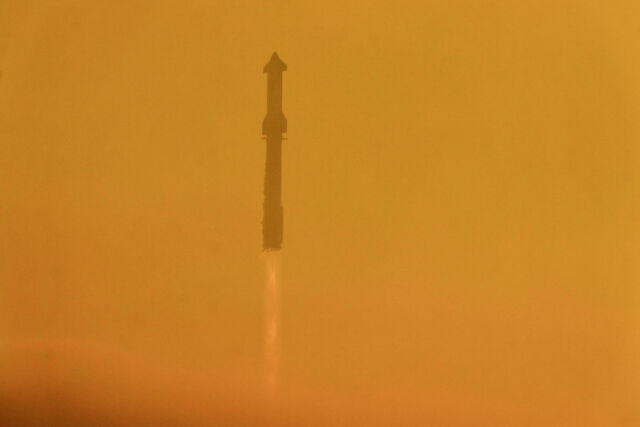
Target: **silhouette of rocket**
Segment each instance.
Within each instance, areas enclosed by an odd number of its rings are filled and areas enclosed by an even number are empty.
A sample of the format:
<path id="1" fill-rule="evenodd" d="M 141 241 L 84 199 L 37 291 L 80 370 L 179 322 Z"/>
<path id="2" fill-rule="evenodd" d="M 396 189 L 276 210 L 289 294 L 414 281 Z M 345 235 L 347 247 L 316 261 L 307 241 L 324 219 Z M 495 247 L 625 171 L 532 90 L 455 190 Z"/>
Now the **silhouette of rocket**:
<path id="1" fill-rule="evenodd" d="M 287 131 L 287 121 L 282 110 L 282 73 L 287 70 L 287 66 L 279 57 L 275 51 L 262 71 L 267 74 L 267 113 L 262 125 L 263 138 L 266 139 L 266 159 L 264 185 L 263 226 L 263 250 L 280 250 L 283 238 L 283 209 L 281 199 L 282 134 Z"/>

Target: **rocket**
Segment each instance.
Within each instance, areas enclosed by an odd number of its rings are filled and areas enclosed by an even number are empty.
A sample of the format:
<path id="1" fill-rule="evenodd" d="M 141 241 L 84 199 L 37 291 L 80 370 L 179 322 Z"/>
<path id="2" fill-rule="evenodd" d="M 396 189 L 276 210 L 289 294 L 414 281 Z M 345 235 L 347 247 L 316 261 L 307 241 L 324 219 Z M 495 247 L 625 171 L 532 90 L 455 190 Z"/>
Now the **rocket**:
<path id="1" fill-rule="evenodd" d="M 264 184 L 263 225 L 263 250 L 280 250 L 283 238 L 283 210 L 281 198 L 282 164 L 282 134 L 287 132 L 287 120 L 282 110 L 282 73 L 287 70 L 287 66 L 279 57 L 275 51 L 262 71 L 267 74 L 267 113 L 262 125 L 262 131 L 263 137 L 266 141 L 266 158 Z"/>

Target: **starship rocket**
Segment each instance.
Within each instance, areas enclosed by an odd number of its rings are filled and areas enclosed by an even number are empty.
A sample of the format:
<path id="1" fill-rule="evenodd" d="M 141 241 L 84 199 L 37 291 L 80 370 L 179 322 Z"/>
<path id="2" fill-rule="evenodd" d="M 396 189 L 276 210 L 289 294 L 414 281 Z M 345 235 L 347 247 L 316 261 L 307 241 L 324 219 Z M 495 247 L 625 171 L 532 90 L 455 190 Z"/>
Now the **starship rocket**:
<path id="1" fill-rule="evenodd" d="M 275 51 L 262 71 L 267 74 L 267 113 L 262 125 L 262 131 L 263 137 L 266 141 L 266 159 L 264 185 L 263 224 L 263 250 L 280 250 L 283 238 L 283 210 L 281 198 L 282 166 L 282 134 L 287 132 L 287 120 L 282 110 L 282 73 L 287 70 L 287 66 L 279 57 Z"/>

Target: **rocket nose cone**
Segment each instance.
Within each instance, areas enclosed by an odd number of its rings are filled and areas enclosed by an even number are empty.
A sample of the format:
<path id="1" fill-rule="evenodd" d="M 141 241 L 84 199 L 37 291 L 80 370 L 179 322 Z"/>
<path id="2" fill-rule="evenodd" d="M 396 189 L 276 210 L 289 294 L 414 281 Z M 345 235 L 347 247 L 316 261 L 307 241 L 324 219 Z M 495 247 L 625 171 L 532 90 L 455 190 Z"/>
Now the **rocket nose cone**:
<path id="1" fill-rule="evenodd" d="M 281 72 L 287 70 L 287 66 L 280 58 L 277 53 L 274 51 L 268 63 L 264 66 L 263 72 L 267 73 L 274 72 Z"/>

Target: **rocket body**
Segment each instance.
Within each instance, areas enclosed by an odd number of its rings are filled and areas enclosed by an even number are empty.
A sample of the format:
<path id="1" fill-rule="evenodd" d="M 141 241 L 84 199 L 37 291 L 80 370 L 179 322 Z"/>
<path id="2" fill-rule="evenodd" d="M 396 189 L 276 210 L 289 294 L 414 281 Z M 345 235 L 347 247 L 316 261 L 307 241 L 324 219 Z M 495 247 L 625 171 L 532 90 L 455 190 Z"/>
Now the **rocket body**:
<path id="1" fill-rule="evenodd" d="M 282 172 L 282 134 L 287 131 L 287 121 L 282 110 L 282 72 L 288 68 L 274 51 L 270 60 L 265 66 L 263 71 L 267 74 L 267 113 L 262 126 L 262 132 L 266 141 L 266 155 L 264 187 L 263 222 L 263 250 L 281 250 L 283 235 L 283 211 L 281 194 Z"/>

